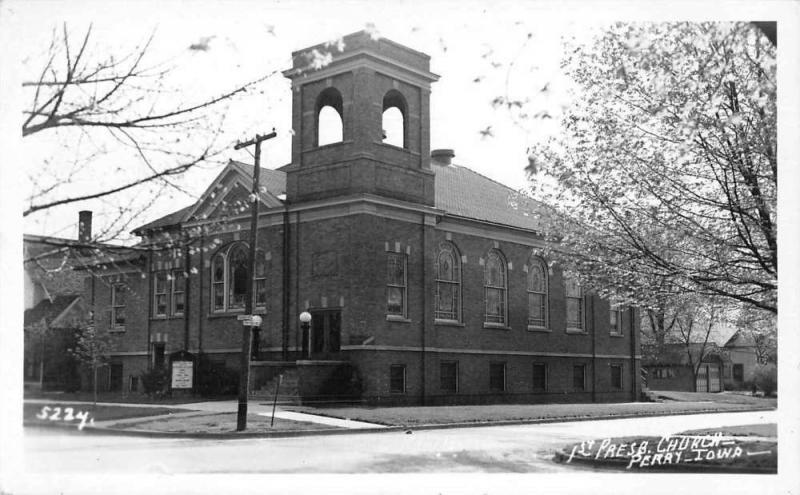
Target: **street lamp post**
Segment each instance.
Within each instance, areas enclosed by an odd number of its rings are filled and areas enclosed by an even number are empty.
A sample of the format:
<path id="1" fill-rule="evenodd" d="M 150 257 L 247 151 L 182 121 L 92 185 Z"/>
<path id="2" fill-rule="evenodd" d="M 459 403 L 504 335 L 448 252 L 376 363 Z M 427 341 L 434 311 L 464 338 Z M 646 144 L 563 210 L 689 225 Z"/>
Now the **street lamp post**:
<path id="1" fill-rule="evenodd" d="M 312 319 L 312 316 L 309 312 L 305 311 L 298 315 L 301 323 L 302 332 L 302 336 L 305 337 L 305 343 L 307 343 L 307 356 L 305 357 L 311 358 L 311 342 L 310 323 Z"/>

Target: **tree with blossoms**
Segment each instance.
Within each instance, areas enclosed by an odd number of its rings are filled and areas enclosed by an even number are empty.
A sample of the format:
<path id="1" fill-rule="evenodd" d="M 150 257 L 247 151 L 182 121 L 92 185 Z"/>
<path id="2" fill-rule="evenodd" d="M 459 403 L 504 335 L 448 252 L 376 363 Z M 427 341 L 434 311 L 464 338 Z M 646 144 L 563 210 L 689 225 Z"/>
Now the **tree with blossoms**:
<path id="1" fill-rule="evenodd" d="M 575 84 L 575 98 L 561 118 L 561 134 L 529 150 L 533 194 L 553 207 L 545 222 L 556 260 L 575 270 L 602 294 L 662 312 L 685 293 L 724 301 L 731 306 L 777 314 L 777 230 L 776 47 L 759 28 L 747 23 L 620 23 L 609 27 L 587 45 L 570 47 L 562 65 Z"/>

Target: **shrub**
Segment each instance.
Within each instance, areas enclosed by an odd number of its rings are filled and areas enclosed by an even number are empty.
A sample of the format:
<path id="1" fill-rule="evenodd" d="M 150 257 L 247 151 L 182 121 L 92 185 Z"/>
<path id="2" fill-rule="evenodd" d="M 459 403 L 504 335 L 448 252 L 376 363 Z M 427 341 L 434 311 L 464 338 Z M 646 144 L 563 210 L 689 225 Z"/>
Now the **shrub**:
<path id="1" fill-rule="evenodd" d="M 765 396 L 771 396 L 777 389 L 777 367 L 773 364 L 766 364 L 757 368 L 754 375 L 754 381 L 757 387 L 763 392 Z"/>
<path id="2" fill-rule="evenodd" d="M 237 394 L 239 385 L 239 372 L 227 367 L 222 363 L 211 361 L 206 354 L 200 354 L 197 359 L 196 388 L 197 393 L 204 396 L 227 395 L 233 395 Z"/>
<path id="3" fill-rule="evenodd" d="M 145 372 L 140 375 L 143 389 L 147 396 L 162 397 L 167 394 L 169 385 L 169 372 L 167 368 L 154 368 L 146 372 Z"/>

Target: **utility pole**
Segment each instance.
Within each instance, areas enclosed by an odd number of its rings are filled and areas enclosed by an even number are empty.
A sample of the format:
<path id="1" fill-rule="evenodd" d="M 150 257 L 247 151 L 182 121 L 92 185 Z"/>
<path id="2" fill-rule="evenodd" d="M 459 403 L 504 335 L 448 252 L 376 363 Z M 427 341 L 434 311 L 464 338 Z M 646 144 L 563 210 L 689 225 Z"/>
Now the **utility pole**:
<path id="1" fill-rule="evenodd" d="M 274 128 L 271 133 L 264 135 L 257 135 L 251 140 L 244 142 L 239 142 L 234 146 L 235 150 L 255 145 L 255 157 L 251 201 L 251 217 L 249 255 L 249 278 L 247 286 L 245 305 L 245 313 L 252 320 L 254 287 L 255 261 L 257 234 L 257 225 L 259 205 L 260 152 L 261 142 L 277 137 Z M 245 431 L 247 422 L 248 396 L 250 370 L 251 337 L 252 321 L 248 321 L 244 321 L 242 333 L 242 347 L 237 417 L 237 431 Z"/>

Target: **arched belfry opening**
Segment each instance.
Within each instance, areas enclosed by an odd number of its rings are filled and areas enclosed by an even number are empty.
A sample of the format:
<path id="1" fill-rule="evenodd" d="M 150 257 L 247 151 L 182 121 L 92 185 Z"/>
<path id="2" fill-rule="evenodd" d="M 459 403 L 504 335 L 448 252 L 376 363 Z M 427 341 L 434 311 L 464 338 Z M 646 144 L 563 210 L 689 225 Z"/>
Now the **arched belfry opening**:
<path id="1" fill-rule="evenodd" d="M 434 174 L 430 166 L 430 102 L 431 84 L 439 78 L 430 71 L 430 56 L 384 38 L 374 38 L 369 32 L 361 31 L 343 37 L 341 45 L 319 44 L 293 53 L 293 67 L 282 73 L 292 81 L 292 163 L 285 167 L 287 174 L 286 194 L 288 203 L 293 203 L 366 194 L 428 205 L 434 205 Z M 307 60 L 314 59 L 308 54 L 325 55 L 330 61 L 322 66 L 310 66 Z"/>
<path id="2" fill-rule="evenodd" d="M 343 108 L 343 100 L 340 92 L 332 86 L 322 91 L 317 99 L 316 110 L 316 141 L 317 147 L 340 142 L 344 141 Z"/>
<path id="3" fill-rule="evenodd" d="M 407 106 L 404 98 L 400 92 L 396 90 L 392 90 L 387 92 L 383 99 L 382 128 L 382 141 L 387 144 L 403 148 L 408 148 L 406 137 L 406 122 Z"/>

